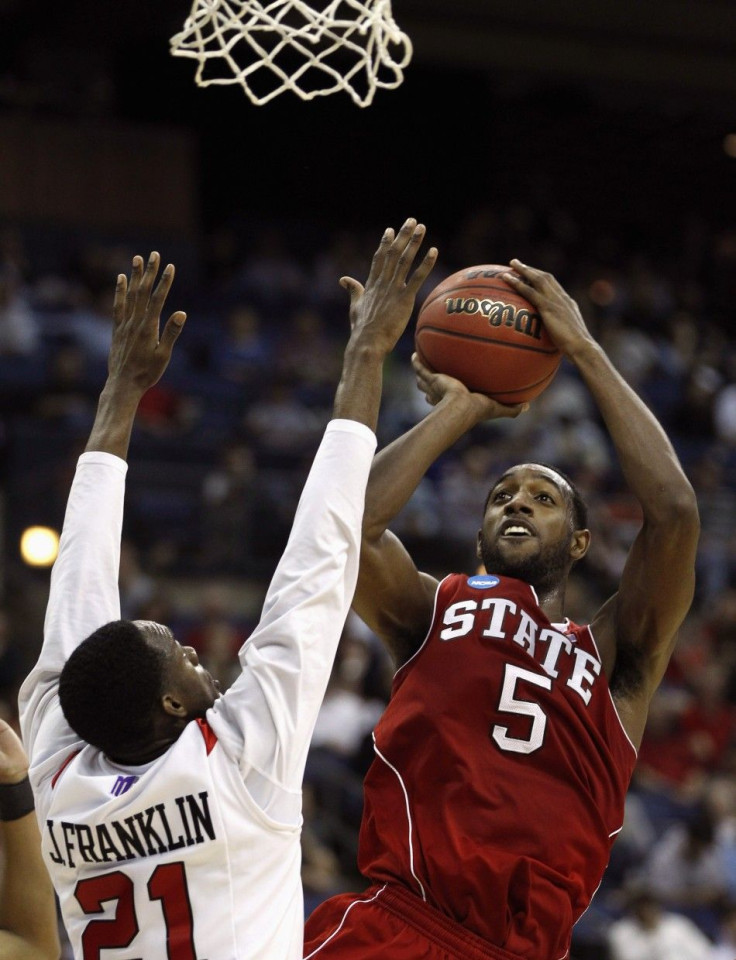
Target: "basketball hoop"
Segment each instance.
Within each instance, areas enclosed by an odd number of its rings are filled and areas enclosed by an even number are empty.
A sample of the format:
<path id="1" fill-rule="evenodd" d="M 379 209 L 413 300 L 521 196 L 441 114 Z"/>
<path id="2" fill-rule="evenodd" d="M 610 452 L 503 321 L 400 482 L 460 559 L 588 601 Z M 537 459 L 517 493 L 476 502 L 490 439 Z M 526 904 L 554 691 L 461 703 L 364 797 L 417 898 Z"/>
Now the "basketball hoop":
<path id="1" fill-rule="evenodd" d="M 412 43 L 393 20 L 390 0 L 312 0 L 324 8 L 318 9 L 303 0 L 193 0 L 192 8 L 182 30 L 170 39 L 171 55 L 198 60 L 195 82 L 199 86 L 239 84 L 253 104 L 262 105 L 288 90 L 305 100 L 346 91 L 358 106 L 365 107 L 371 103 L 377 88 L 391 89 L 399 86 L 412 55 Z"/>

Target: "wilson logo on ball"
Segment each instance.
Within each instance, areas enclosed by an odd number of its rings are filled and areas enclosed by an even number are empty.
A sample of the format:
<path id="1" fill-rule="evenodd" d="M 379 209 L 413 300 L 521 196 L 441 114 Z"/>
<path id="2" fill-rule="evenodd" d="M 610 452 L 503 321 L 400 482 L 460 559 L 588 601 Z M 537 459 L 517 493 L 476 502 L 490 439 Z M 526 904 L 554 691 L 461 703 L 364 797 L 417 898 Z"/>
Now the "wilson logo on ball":
<path id="1" fill-rule="evenodd" d="M 458 314 L 473 315 L 479 314 L 486 318 L 492 327 L 512 327 L 522 334 L 540 340 L 542 331 L 542 319 L 539 314 L 523 308 L 518 308 L 506 302 L 486 299 L 457 297 L 445 299 L 445 307 L 448 315 Z"/>
<path id="2" fill-rule="evenodd" d="M 471 391 L 484 393 L 505 405 L 530 401 L 544 391 L 552 380 L 562 360 L 562 354 L 551 338 L 535 305 L 503 278 L 506 273 L 514 273 L 508 266 L 493 264 L 476 264 L 450 275 L 430 291 L 419 310 L 415 332 L 415 346 L 419 359 L 435 371 L 458 379 Z"/>

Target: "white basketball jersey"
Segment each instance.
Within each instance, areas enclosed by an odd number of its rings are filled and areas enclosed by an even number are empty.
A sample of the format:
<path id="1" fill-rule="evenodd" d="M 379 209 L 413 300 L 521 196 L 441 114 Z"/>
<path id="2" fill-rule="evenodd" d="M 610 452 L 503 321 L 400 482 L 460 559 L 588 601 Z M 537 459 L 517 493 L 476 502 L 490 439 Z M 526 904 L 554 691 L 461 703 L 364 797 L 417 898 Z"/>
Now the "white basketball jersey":
<path id="1" fill-rule="evenodd" d="M 76 960 L 296 960 L 302 956 L 304 910 L 300 875 L 301 783 L 310 740 L 355 587 L 365 487 L 376 440 L 372 432 L 355 421 L 333 420 L 328 426 L 300 500 L 289 542 L 270 585 L 259 625 L 239 653 L 243 673 L 200 721 L 192 722 L 164 755 L 140 767 L 120 766 L 77 738 L 63 717 L 58 698 L 58 674 L 75 646 L 99 626 L 120 617 L 117 583 L 126 462 L 103 452 L 81 455 L 68 503 L 59 556 L 54 567 L 41 656 L 20 692 L 21 729 L 29 754 L 44 854 L 53 879 Z"/>

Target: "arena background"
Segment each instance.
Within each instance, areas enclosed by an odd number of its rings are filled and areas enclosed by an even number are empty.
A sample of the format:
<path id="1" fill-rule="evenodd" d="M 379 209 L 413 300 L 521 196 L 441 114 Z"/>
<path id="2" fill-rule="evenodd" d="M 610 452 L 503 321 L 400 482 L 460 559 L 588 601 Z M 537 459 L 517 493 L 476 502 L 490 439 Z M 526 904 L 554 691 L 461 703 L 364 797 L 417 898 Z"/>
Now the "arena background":
<path id="1" fill-rule="evenodd" d="M 169 621 L 228 682 L 238 645 L 252 627 L 329 404 L 346 323 L 345 297 L 336 280 L 346 270 L 362 277 L 382 229 L 416 215 L 442 253 L 432 281 L 472 262 L 506 262 L 512 255 L 555 272 L 577 299 L 616 363 L 662 418 L 699 493 L 704 525 L 696 602 L 654 712 L 632 794 L 630 818 L 597 901 L 577 929 L 573 960 L 606 957 L 608 929 L 627 910 L 626 890 L 645 876 L 667 908 L 690 915 L 714 942 L 725 936 L 736 895 L 735 719 L 736 703 L 736 310 L 736 2 L 394 0 L 393 15 L 415 44 L 404 83 L 361 110 L 342 93 L 303 104 L 290 93 L 256 108 L 237 87 L 196 89 L 193 62 L 169 56 L 168 42 L 189 12 L 182 2 L 0 0 L 0 468 L 2 472 L 2 574 L 0 580 L 0 698 L 12 718 L 18 685 L 38 649 L 49 570 L 28 568 L 17 555 L 20 532 L 31 523 L 60 524 L 71 471 L 91 419 L 104 368 L 109 298 L 115 274 L 154 248 L 179 268 L 171 303 L 191 316 L 174 364 L 143 412 L 132 448 L 123 579 L 124 613 Z M 574 372 L 564 368 L 531 427 L 477 430 L 433 470 L 397 526 L 428 570 L 472 564 L 472 536 L 487 480 L 497 468 L 539 446 L 574 474 L 591 500 L 599 548 L 571 585 L 571 604 L 582 619 L 612 590 L 638 516 L 619 477 L 597 415 L 582 399 Z M 367 733 L 388 693 L 388 666 L 371 634 L 349 622 L 308 773 L 305 869 L 308 909 L 335 889 L 361 888 L 353 869 Z M 388 374 L 381 443 L 422 415 L 407 372 L 410 331 Z M 678 859 L 686 832 L 698 849 L 697 869 Z"/>

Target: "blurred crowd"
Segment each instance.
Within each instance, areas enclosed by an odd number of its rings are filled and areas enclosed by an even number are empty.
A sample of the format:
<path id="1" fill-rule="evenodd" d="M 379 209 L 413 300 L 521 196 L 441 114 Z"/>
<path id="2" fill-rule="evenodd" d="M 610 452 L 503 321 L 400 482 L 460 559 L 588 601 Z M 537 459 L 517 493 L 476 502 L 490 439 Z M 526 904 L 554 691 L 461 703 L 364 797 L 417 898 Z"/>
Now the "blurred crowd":
<path id="1" fill-rule="evenodd" d="M 654 410 L 668 432 L 698 494 L 702 521 L 696 598 L 664 682 L 655 698 L 628 802 L 626 820 L 595 902 L 576 927 L 572 960 L 644 960 L 656 956 L 732 960 L 736 955 L 736 332 L 736 228 L 688 219 L 664 237 L 580 223 L 568 210 L 521 203 L 474 210 L 441 237 L 429 232 L 441 258 L 419 300 L 444 277 L 465 266 L 519 259 L 554 273 L 573 297 L 617 368 Z M 227 688 L 237 674 L 237 651 L 253 628 L 270 573 L 284 545 L 304 478 L 330 411 L 348 327 L 347 296 L 337 281 L 345 273 L 364 280 L 381 226 L 371 230 L 334 230 L 274 222 L 253 230 L 226 224 L 185 256 L 169 303 L 190 315 L 168 373 L 144 398 L 132 447 L 120 583 L 124 617 L 166 621 Z M 91 424 L 105 369 L 114 279 L 141 250 L 120 239 L 76 238 L 38 256 L 34 236 L 8 224 L 0 233 L 0 468 L 2 475 L 3 570 L 0 599 L 0 707 L 13 720 L 18 686 L 38 650 L 48 571 L 25 568 L 16 552 L 21 529 L 36 522 L 59 528 L 73 467 Z M 640 517 L 623 481 L 601 420 L 572 368 L 565 363 L 547 390 L 520 419 L 477 426 L 433 467 L 394 526 L 422 567 L 435 574 L 475 569 L 474 547 L 482 506 L 491 481 L 511 463 L 530 458 L 555 463 L 575 480 L 589 504 L 593 548 L 570 582 L 569 614 L 584 622 L 614 590 Z M 334 892 L 362 888 L 355 864 L 362 778 L 372 757 L 370 732 L 389 695 L 392 669 L 375 636 L 351 614 L 314 736 L 305 781 L 304 878 L 307 911 Z M 416 422 L 428 410 L 410 372 L 411 327 L 387 367 L 379 446 Z"/>

